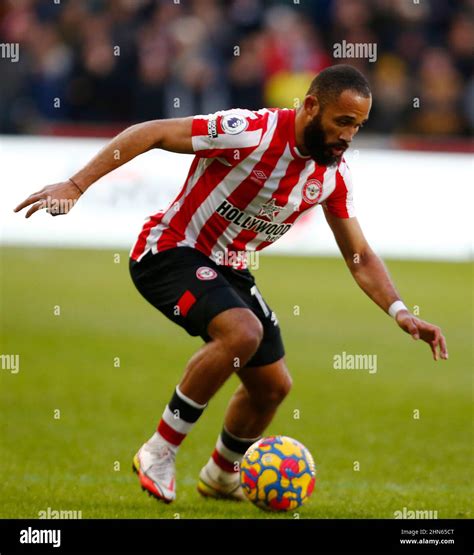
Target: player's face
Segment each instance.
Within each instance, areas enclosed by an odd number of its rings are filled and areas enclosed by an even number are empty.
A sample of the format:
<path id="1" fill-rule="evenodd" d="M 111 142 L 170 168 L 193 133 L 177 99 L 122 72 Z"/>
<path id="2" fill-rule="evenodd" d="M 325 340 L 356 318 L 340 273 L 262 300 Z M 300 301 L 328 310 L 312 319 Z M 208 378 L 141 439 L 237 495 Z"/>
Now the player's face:
<path id="1" fill-rule="evenodd" d="M 338 163 L 355 135 L 368 119 L 371 105 L 371 98 L 365 98 L 353 91 L 345 90 L 336 101 L 328 103 L 324 108 L 320 108 L 317 113 L 304 129 L 304 145 L 306 150 L 318 164 L 329 166 Z"/>

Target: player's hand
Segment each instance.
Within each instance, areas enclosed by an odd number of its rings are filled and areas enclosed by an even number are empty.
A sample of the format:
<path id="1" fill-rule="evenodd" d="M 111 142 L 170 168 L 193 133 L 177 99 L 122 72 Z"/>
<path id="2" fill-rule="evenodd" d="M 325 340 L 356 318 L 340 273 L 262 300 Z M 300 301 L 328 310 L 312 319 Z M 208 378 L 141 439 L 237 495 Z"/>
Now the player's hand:
<path id="1" fill-rule="evenodd" d="M 446 341 L 439 327 L 424 321 L 416 317 L 407 310 L 400 310 L 395 317 L 398 324 L 404 331 L 408 333 L 416 340 L 421 339 L 430 345 L 433 355 L 435 361 L 441 357 L 441 359 L 448 359 L 448 354 Z"/>
<path id="2" fill-rule="evenodd" d="M 39 210 L 44 209 L 53 216 L 67 214 L 73 207 L 81 195 L 81 191 L 70 181 L 66 181 L 47 186 L 37 192 L 32 194 L 15 208 L 13 212 L 18 212 L 24 208 L 31 206 L 24 217 L 28 218 Z"/>

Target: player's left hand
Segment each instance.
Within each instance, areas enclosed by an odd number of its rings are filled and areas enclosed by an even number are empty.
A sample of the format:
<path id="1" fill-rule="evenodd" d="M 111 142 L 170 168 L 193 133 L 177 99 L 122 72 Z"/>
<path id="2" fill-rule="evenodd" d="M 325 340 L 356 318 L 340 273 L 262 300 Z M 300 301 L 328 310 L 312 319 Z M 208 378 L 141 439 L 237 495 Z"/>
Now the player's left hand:
<path id="1" fill-rule="evenodd" d="M 405 332 L 410 334 L 415 340 L 421 339 L 430 345 L 433 355 L 434 360 L 437 361 L 441 356 L 441 359 L 448 359 L 448 354 L 446 341 L 439 327 L 422 320 L 416 317 L 407 310 L 400 310 L 395 317 L 398 324 Z"/>

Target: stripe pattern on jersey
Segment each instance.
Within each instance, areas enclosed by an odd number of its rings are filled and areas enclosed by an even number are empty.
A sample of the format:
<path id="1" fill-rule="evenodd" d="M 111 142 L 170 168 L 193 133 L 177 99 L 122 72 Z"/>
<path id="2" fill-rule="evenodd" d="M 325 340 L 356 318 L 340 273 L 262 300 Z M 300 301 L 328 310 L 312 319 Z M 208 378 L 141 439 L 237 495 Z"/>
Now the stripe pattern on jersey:
<path id="1" fill-rule="evenodd" d="M 301 215 L 318 204 L 323 205 L 332 214 L 340 218 L 354 217 L 351 177 L 344 159 L 336 166 L 318 166 L 311 158 L 301 155 L 296 146 L 295 129 L 295 110 L 265 109 L 254 111 L 238 109 L 218 112 L 205 116 L 194 116 L 192 128 L 192 144 L 196 155 L 193 161 L 183 188 L 166 210 L 150 217 L 145 224 L 130 254 L 134 260 L 140 260 L 149 250 L 154 254 L 174 247 L 185 246 L 196 248 L 219 264 L 228 259 L 218 255 L 230 251 L 256 251 L 271 245 L 290 229 Z M 315 202 L 304 193 L 310 181 L 320 194 Z"/>

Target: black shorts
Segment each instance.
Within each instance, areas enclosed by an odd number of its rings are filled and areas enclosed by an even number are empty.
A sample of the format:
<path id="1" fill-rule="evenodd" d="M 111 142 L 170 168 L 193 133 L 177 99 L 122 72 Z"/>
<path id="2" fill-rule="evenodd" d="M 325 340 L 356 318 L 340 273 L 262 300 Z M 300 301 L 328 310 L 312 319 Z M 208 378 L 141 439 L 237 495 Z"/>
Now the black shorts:
<path id="1" fill-rule="evenodd" d="M 250 367 L 269 364 L 278 360 L 284 356 L 284 349 L 279 326 L 275 315 L 262 298 L 257 288 L 253 275 L 247 270 L 237 270 L 231 267 L 220 266 L 198 250 L 188 247 L 178 247 L 155 254 L 149 253 L 139 262 L 130 259 L 130 273 L 135 286 L 144 298 L 171 320 L 183 328 L 192 336 L 201 336 L 206 343 L 211 339 L 207 333 L 207 328 L 211 320 L 220 313 L 231 308 L 248 308 L 258 317 L 263 326 L 264 333 L 262 341 L 257 351 L 246 366 Z"/>

